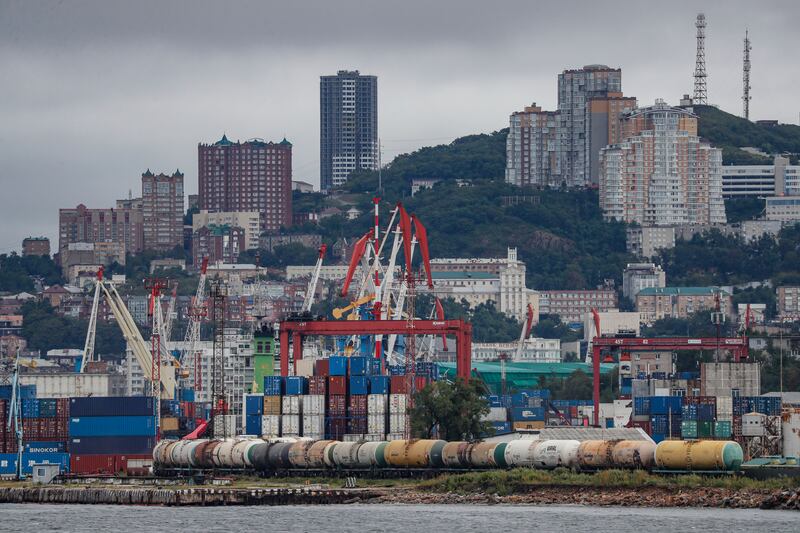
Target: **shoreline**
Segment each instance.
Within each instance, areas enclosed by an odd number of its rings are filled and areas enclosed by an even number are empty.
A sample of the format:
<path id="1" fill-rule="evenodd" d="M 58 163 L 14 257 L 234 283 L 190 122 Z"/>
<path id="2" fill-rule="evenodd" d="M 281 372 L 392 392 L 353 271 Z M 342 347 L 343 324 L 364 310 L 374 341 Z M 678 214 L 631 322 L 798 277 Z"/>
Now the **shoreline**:
<path id="1" fill-rule="evenodd" d="M 712 508 L 800 510 L 800 489 L 731 489 L 711 487 L 697 487 L 681 489 L 657 487 L 624 488 L 620 487 L 552 486 L 542 485 L 527 491 L 506 495 L 478 493 L 468 494 L 426 491 L 410 488 L 377 489 L 269 488 L 192 488 L 186 489 L 88 486 L 84 487 L 0 487 L 0 503 L 25 503 L 103 505 L 132 505 L 178 507 L 216 506 L 311 505 L 372 504 L 473 505 L 578 505 L 632 507 L 703 507 Z"/>

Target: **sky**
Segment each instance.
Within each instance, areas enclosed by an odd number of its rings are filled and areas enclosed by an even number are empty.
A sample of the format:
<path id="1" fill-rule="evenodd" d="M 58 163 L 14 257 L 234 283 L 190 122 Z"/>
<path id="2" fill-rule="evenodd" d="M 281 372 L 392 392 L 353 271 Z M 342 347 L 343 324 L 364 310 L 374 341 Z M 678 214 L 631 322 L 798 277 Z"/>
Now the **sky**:
<path id="1" fill-rule="evenodd" d="M 795 1 L 561 1 L 407 0 L 392 2 L 375 0 L 209 1 L 79 1 L 0 0 L 0 254 L 19 249 L 24 236 L 48 236 L 57 247 L 58 209 L 83 203 L 89 207 L 113 207 L 117 198 L 141 195 L 141 173 L 184 171 L 186 194 L 197 192 L 197 143 L 213 143 L 225 133 L 230 139 L 290 140 L 293 144 L 293 178 L 319 185 L 319 76 L 346 69 L 378 76 L 379 124 L 383 162 L 423 146 L 447 143 L 460 136 L 505 128 L 510 113 L 534 102 L 546 109 L 556 109 L 557 74 L 564 69 L 599 63 L 622 68 L 624 93 L 648 105 L 658 97 L 676 105 L 681 95 L 692 91 L 695 56 L 695 15 L 703 10 L 708 22 L 706 45 L 709 101 L 732 113 L 742 114 L 742 39 L 747 28 L 752 41 L 751 118 L 797 123 L 800 111 L 797 100 L 800 3 Z"/>

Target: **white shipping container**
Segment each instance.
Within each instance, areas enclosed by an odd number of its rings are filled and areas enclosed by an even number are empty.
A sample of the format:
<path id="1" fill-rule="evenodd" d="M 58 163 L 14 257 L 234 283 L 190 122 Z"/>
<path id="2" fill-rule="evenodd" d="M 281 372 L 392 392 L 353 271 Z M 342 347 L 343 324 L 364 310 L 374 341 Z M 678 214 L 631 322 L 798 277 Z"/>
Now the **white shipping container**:
<path id="1" fill-rule="evenodd" d="M 404 414 L 391 413 L 389 417 L 389 433 L 404 433 L 406 429 L 406 415 Z"/>
<path id="2" fill-rule="evenodd" d="M 747 413 L 742 416 L 742 435 L 746 437 L 757 436 L 765 436 L 765 415 L 758 413 Z"/>
<path id="3" fill-rule="evenodd" d="M 239 419 L 239 415 L 216 415 L 213 420 L 214 430 L 214 438 L 233 437 L 237 436 L 240 433 L 238 425 Z"/>
<path id="4" fill-rule="evenodd" d="M 389 409 L 390 413 L 400 413 L 404 414 L 407 409 L 408 400 L 408 396 L 404 394 L 390 394 L 389 397 Z"/>
<path id="5" fill-rule="evenodd" d="M 372 433 L 364 434 L 363 436 L 363 440 L 369 442 L 380 442 L 384 440 L 385 440 L 385 435 L 384 431 L 379 433 Z"/>
<path id="6" fill-rule="evenodd" d="M 369 414 L 385 414 L 387 410 L 388 402 L 388 396 L 383 394 L 369 394 L 367 400 L 367 409 Z"/>
<path id="7" fill-rule="evenodd" d="M 507 409 L 503 407 L 490 407 L 490 410 L 488 414 L 483 416 L 483 420 L 494 422 L 506 422 L 508 419 Z"/>
<path id="8" fill-rule="evenodd" d="M 303 429 L 302 434 L 307 437 L 310 437 L 314 435 L 324 434 L 325 428 L 325 419 L 324 415 L 316 415 L 304 414 L 302 420 Z"/>
<path id="9" fill-rule="evenodd" d="M 390 433 L 386 435 L 386 440 L 388 441 L 397 440 L 401 440 L 405 439 L 405 434 L 403 433 Z"/>
<path id="10" fill-rule="evenodd" d="M 671 389 L 668 387 L 656 387 L 654 392 L 654 396 L 670 396 L 671 394 Z"/>
<path id="11" fill-rule="evenodd" d="M 297 376 L 307 376 L 305 377 L 313 376 L 314 366 L 315 360 L 304 358 L 296 361 L 295 369 L 296 367 L 295 374 Z"/>
<path id="12" fill-rule="evenodd" d="M 302 396 L 287 395 L 282 397 L 282 415 L 300 415 L 302 411 Z"/>
<path id="13" fill-rule="evenodd" d="M 732 397 L 726 396 L 718 396 L 716 399 L 716 416 L 717 420 L 733 420 L 733 401 Z"/>
<path id="14" fill-rule="evenodd" d="M 375 434 L 379 433 L 382 434 L 386 433 L 386 414 L 369 414 L 367 420 L 368 432 Z"/>
<path id="15" fill-rule="evenodd" d="M 342 442 L 357 442 L 363 440 L 362 438 L 362 434 L 344 434 L 342 438 Z"/>
<path id="16" fill-rule="evenodd" d="M 302 428 L 301 423 L 300 416 L 293 414 L 285 414 L 281 416 L 281 422 L 282 436 L 300 436 Z"/>
<path id="17" fill-rule="evenodd" d="M 266 437 L 278 437 L 281 433 L 280 429 L 281 415 L 263 415 L 262 418 L 262 435 Z"/>
<path id="18" fill-rule="evenodd" d="M 302 410 L 304 415 L 325 415 L 325 395 L 304 395 L 302 398 Z"/>

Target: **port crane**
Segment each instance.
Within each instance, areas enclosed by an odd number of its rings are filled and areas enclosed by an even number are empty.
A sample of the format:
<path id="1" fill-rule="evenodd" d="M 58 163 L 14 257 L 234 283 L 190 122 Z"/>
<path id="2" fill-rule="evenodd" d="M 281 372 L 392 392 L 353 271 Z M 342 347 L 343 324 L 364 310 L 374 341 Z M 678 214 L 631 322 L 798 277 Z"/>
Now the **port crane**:
<path id="1" fill-rule="evenodd" d="M 311 276 L 301 310 L 302 313 L 310 313 L 313 304 L 316 291 L 322 267 L 325 254 L 327 248 L 325 244 L 322 244 L 318 251 L 318 258 Z"/>
<path id="2" fill-rule="evenodd" d="M 104 279 L 104 270 L 101 266 L 98 270 L 84 351 L 81 359 L 80 372 L 84 374 L 87 364 L 95 360 L 95 346 L 97 318 L 100 298 L 102 297 L 111 311 L 121 331 L 145 377 L 151 383 L 155 380 L 158 390 L 156 396 L 165 399 L 173 399 L 175 392 L 175 367 L 171 364 L 160 364 L 158 370 L 154 368 L 152 352 L 143 338 L 133 318 L 114 284 Z"/>
<path id="3" fill-rule="evenodd" d="M 12 424 L 17 446 L 17 456 L 15 476 L 17 480 L 23 479 L 22 471 L 23 449 L 24 445 L 23 438 L 23 427 L 21 417 L 21 396 L 19 378 L 19 369 L 20 347 L 17 347 L 13 373 L 12 376 L 12 392 L 7 421 L 7 429 L 12 430 Z"/>
<path id="4" fill-rule="evenodd" d="M 206 282 L 208 275 L 208 257 L 204 257 L 200 267 L 200 278 L 197 282 L 197 289 L 190 303 L 187 314 L 189 319 L 178 360 L 184 370 L 180 377 L 185 379 L 193 377 L 195 393 L 202 390 L 203 379 L 202 374 L 202 367 L 200 359 L 200 353 L 197 349 L 197 345 L 200 341 L 200 327 L 204 318 L 208 316 L 208 309 L 205 302 Z"/>

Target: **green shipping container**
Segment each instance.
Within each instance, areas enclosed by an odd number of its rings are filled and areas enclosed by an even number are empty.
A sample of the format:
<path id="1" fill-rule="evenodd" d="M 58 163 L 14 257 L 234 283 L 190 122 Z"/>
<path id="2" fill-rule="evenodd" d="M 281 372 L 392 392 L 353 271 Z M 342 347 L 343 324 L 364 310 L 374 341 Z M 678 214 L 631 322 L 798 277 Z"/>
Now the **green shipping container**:
<path id="1" fill-rule="evenodd" d="M 720 439 L 730 439 L 732 432 L 732 421 L 715 421 L 714 434 L 715 438 Z"/>
<path id="2" fill-rule="evenodd" d="M 681 424 L 681 433 L 683 439 L 696 439 L 698 436 L 698 422 L 694 420 L 684 420 Z"/>
<path id="3" fill-rule="evenodd" d="M 264 393 L 263 385 L 265 376 L 273 376 L 275 368 L 275 340 L 270 330 L 254 332 L 253 340 L 254 370 L 254 380 L 250 392 L 255 393 Z"/>
<path id="4" fill-rule="evenodd" d="M 712 421 L 697 421 L 697 436 L 701 439 L 705 438 L 709 438 L 713 436 L 714 432 L 713 433 L 714 427 Z"/>

